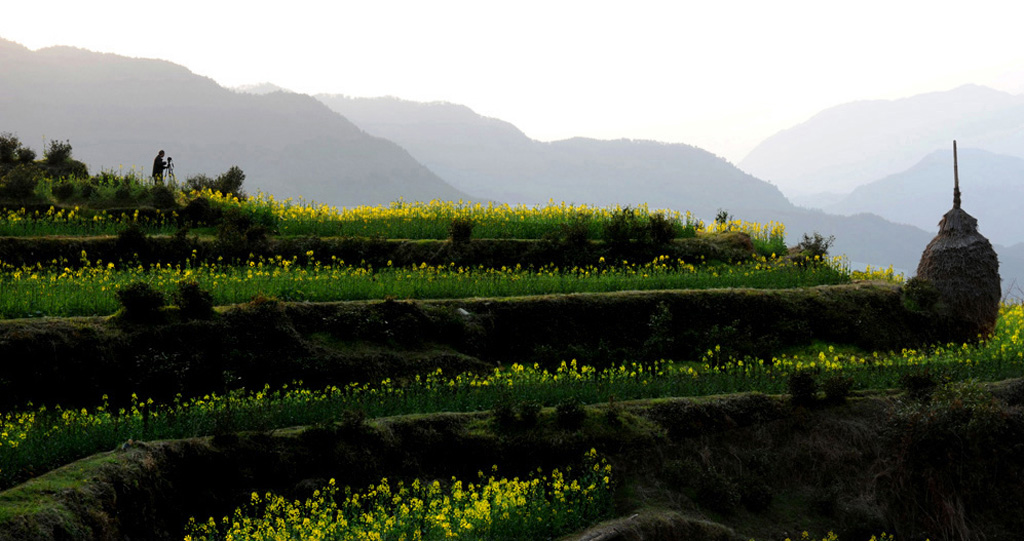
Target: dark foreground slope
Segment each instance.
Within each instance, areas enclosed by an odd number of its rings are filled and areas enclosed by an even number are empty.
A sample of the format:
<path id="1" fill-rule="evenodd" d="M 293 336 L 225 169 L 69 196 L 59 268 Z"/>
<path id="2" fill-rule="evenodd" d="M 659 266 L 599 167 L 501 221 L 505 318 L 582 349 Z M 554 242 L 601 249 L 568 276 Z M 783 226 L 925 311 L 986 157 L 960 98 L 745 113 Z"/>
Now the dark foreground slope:
<path id="1" fill-rule="evenodd" d="M 1024 459 L 1024 421 L 1019 406 L 1024 387 L 1018 380 L 995 388 L 997 399 L 979 386 L 953 397 L 936 397 L 928 405 L 903 397 L 863 396 L 842 405 L 793 408 L 785 398 L 751 394 L 695 399 L 674 399 L 589 406 L 583 424 L 576 429 L 561 428 L 552 409 L 544 409 L 534 425 L 503 429 L 489 413 L 451 414 L 387 418 L 371 422 L 142 444 L 79 461 L 0 494 L 0 539 L 54 540 L 180 539 L 188 517 L 221 517 L 248 501 L 251 492 L 269 490 L 300 499 L 332 477 L 340 484 L 362 488 L 387 476 L 390 480 L 471 478 L 497 464 L 508 477 L 572 464 L 593 447 L 613 466 L 617 519 L 567 538 L 578 540 L 731 540 L 796 538 L 806 529 L 820 536 L 831 530 L 850 541 L 887 531 L 902 539 L 1017 539 L 1024 522 L 1015 505 L 1024 497 Z"/>

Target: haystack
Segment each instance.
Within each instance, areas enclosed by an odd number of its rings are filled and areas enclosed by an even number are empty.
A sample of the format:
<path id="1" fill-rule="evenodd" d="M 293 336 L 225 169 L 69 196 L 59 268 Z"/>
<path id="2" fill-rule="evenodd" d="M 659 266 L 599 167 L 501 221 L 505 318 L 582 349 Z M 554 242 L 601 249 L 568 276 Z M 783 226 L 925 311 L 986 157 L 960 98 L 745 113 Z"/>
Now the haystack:
<path id="1" fill-rule="evenodd" d="M 928 245 L 923 253 L 917 269 L 917 276 L 930 282 L 938 292 L 947 314 L 955 321 L 957 339 L 973 339 L 980 335 L 984 337 L 994 331 L 1001 295 L 1001 290 L 997 255 L 988 239 L 979 233 L 977 220 L 962 209 L 957 166 L 956 145 L 954 140 L 954 193 L 953 208 L 944 215 L 939 224 L 939 233 Z"/>

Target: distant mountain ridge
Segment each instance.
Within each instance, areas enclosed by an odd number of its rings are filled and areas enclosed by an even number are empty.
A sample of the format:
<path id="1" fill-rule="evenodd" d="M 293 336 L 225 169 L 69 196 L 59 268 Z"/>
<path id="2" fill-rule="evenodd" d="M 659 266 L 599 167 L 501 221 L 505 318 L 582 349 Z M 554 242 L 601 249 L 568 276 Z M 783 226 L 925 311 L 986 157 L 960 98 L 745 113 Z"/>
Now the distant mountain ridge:
<path id="1" fill-rule="evenodd" d="M 938 218 L 952 206 L 953 178 L 953 164 L 952 149 L 934 151 L 909 169 L 859 187 L 836 204 L 824 207 L 825 211 L 844 215 L 871 212 L 894 222 L 914 225 L 927 231 L 937 227 Z M 1024 158 L 996 154 L 979 149 L 959 148 L 959 174 L 963 196 L 963 208 L 978 219 L 981 232 L 995 244 L 1010 245 L 1024 241 L 1024 222 L 1019 209 L 1024 197 Z"/>
<path id="2" fill-rule="evenodd" d="M 581 138 L 546 143 L 532 140 L 508 122 L 481 116 L 465 106 L 448 103 L 417 103 L 394 98 L 354 98 L 336 95 L 316 95 L 317 99 L 370 133 L 397 142 L 422 163 L 460 189 L 492 200 L 531 204 L 545 203 L 550 199 L 599 205 L 648 203 L 651 207 L 690 210 L 708 220 L 722 207 L 741 216 L 749 212 L 788 210 L 793 207 L 779 190 L 706 151 L 689 145 L 630 140 L 607 141 Z"/>
<path id="3" fill-rule="evenodd" d="M 175 159 L 178 178 L 197 173 L 217 174 L 236 164 L 247 173 L 246 189 L 262 189 L 282 197 L 298 196 L 340 206 L 385 203 L 403 197 L 410 200 L 469 198 L 468 194 L 450 186 L 393 142 L 371 136 L 309 96 L 280 92 L 258 95 L 236 93 L 171 62 L 123 57 L 67 47 L 52 47 L 33 52 L 18 44 L 0 39 L 0 131 L 14 132 L 26 145 L 34 147 L 45 137 L 72 141 L 75 157 L 87 163 L 94 172 L 101 168 L 116 169 L 121 165 L 140 165 L 146 174 L 157 151 L 163 149 Z"/>
<path id="4" fill-rule="evenodd" d="M 249 91 L 266 93 L 255 95 L 222 88 L 213 81 L 166 61 L 133 59 L 63 47 L 32 51 L 0 38 L 0 131 L 11 131 L 35 149 L 43 136 L 71 140 L 76 155 L 94 170 L 136 163 L 147 170 L 157 149 L 163 148 L 176 159 L 179 178 L 194 172 L 219 173 L 236 164 L 247 172 L 246 189 L 260 188 L 281 197 L 298 196 L 340 206 L 386 203 L 397 198 L 545 203 L 549 200 L 594 204 L 638 204 L 692 211 L 707 221 L 721 208 L 744 220 L 785 222 L 790 245 L 799 241 L 802 233 L 819 232 L 838 237 L 832 253 L 845 254 L 857 264 L 894 265 L 912 272 L 934 230 L 894 224 L 874 215 L 837 216 L 793 206 L 777 188 L 703 150 L 688 145 L 626 140 L 606 141 L 578 138 L 548 143 L 533 141 L 508 122 L 486 118 L 461 105 L 407 102 L 394 98 L 371 99 L 318 96 L 332 107 L 309 96 L 283 92 L 262 84 Z M 1024 276 L 1017 267 L 1005 276 Z"/>
<path id="5" fill-rule="evenodd" d="M 651 206 L 693 211 L 704 220 L 711 220 L 718 209 L 727 210 L 738 218 L 765 223 L 771 221 L 786 223 L 789 244 L 800 242 L 803 232 L 837 236 L 833 252 L 846 255 L 854 262 L 914 270 L 922 251 L 933 235 L 916 227 L 893 224 L 875 215 L 837 216 L 793 206 L 776 188 L 741 171 L 719 157 L 693 146 L 642 141 L 601 141 L 579 138 L 549 143 L 533 141 L 510 123 L 479 115 L 467 107 L 449 103 L 417 103 L 394 98 L 355 98 L 333 95 L 317 95 L 320 99 L 370 133 L 392 139 L 411 151 L 413 156 L 461 189 L 502 201 L 545 202 L 551 197 L 590 204 L 646 202 Z"/>
<path id="6" fill-rule="evenodd" d="M 961 145 L 1024 158 L 1024 96 L 1014 95 L 975 85 L 966 85 L 948 91 L 928 93 L 896 100 L 876 100 L 852 102 L 826 109 L 805 122 L 772 135 L 756 147 L 738 164 L 741 169 L 776 184 L 789 196 L 821 192 L 847 193 L 858 186 L 910 168 L 924 156 L 936 150 L 949 149 L 952 139 L 957 139 Z"/>

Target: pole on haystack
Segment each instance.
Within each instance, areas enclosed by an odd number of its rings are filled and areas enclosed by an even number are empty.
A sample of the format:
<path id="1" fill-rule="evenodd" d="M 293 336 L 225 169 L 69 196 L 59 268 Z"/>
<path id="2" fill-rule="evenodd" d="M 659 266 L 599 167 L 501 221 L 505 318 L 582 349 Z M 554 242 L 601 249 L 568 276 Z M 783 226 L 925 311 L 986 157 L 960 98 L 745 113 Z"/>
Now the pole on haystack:
<path id="1" fill-rule="evenodd" d="M 976 219 L 961 209 L 956 141 L 954 141 L 954 193 L 953 208 L 945 214 L 940 222 L 938 235 L 929 243 L 922 255 L 917 271 L 917 278 L 929 282 L 938 293 L 941 303 L 940 315 L 949 319 L 952 323 L 950 339 L 963 340 L 973 340 L 979 336 L 985 337 L 994 331 L 1001 297 L 1001 290 L 997 256 L 990 242 L 979 233 Z"/>
<path id="2" fill-rule="evenodd" d="M 954 174 L 954 182 L 955 180 L 954 193 L 953 208 L 958 210 L 961 206 L 961 193 L 959 187 L 958 168 L 956 139 L 953 142 Z"/>

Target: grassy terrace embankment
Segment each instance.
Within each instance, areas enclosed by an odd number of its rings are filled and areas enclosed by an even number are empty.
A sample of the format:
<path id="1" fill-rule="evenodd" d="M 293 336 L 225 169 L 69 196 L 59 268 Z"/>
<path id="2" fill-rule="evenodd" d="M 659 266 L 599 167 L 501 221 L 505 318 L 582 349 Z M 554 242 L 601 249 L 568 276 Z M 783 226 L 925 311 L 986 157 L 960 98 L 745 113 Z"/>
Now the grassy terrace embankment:
<path id="1" fill-rule="evenodd" d="M 731 287 L 786 288 L 850 282 L 850 275 L 835 263 L 810 265 L 752 257 L 748 237 L 739 233 L 668 243 L 658 248 L 664 253 L 646 261 L 627 260 L 627 256 L 644 257 L 656 252 L 651 246 L 645 250 L 589 250 L 582 254 L 560 253 L 561 264 L 529 265 L 514 262 L 516 252 L 553 252 L 557 247 L 539 247 L 536 241 L 475 241 L 454 249 L 450 241 L 384 242 L 372 247 L 373 255 L 351 247 L 363 243 L 341 240 L 342 250 L 334 250 L 322 239 L 298 256 L 284 248 L 283 254 L 271 255 L 276 247 L 238 259 L 225 259 L 218 251 L 200 256 L 196 250 L 160 250 L 160 242 L 149 248 L 149 241 L 129 252 L 136 256 L 131 260 L 108 261 L 82 250 L 76 264 L 62 258 L 18 265 L 0 263 L 6 295 L 0 301 L 0 318 L 50 316 L 112 315 L 120 306 L 114 293 L 136 282 L 144 282 L 170 298 L 184 280 L 211 292 L 213 302 L 220 305 L 241 303 L 261 295 L 285 300 L 328 301 L 396 298 L 413 299 L 522 296 L 544 294 L 669 289 L 701 289 Z M 12 251 L 36 258 L 47 250 L 33 246 L 22 246 Z M 61 238 L 54 243 L 72 251 L 81 244 Z M 345 257 L 360 257 L 358 263 L 350 263 Z M 721 261 L 724 256 L 738 261 L 731 264 Z M 119 254 L 126 249 L 110 242 Z M 592 257 L 591 251 L 610 253 Z M 182 253 L 184 260 L 175 259 L 174 253 Z"/>
<path id="2" fill-rule="evenodd" d="M 473 478 L 497 464 L 508 477 L 573 464 L 591 448 L 610 461 L 615 488 L 615 508 L 622 517 L 567 539 L 611 539 L 720 540 L 775 539 L 805 531 L 838 531 L 842 539 L 862 539 L 898 524 L 904 538 L 914 539 L 913 531 L 947 531 L 931 538 L 959 539 L 955 511 L 935 510 L 934 498 L 952 497 L 983 524 L 989 539 L 1013 539 L 1023 526 L 1018 513 L 1007 512 L 1005 499 L 1018 501 L 1022 490 L 1001 476 L 1020 474 L 1020 450 L 997 442 L 1020 434 L 1024 426 L 1019 409 L 1024 387 L 1020 380 L 993 388 L 987 415 L 974 417 L 979 422 L 995 422 L 994 431 L 976 432 L 957 417 L 926 417 L 978 392 L 966 388 L 935 398 L 932 406 L 876 395 L 852 398 L 845 405 L 792 409 L 784 398 L 745 393 L 720 397 L 623 402 L 587 407 L 578 425 L 568 426 L 555 409 L 542 409 L 534 419 L 503 426 L 495 415 L 483 413 L 412 416 L 269 432 L 229 434 L 208 438 L 142 443 L 77 462 L 0 494 L 0 539 L 176 539 L 188 517 L 222 516 L 249 499 L 252 491 L 271 490 L 288 498 L 308 498 L 331 477 L 340 485 L 362 487 L 388 480 Z M 908 427 L 919 432 L 920 441 L 906 442 L 901 433 Z M 966 479 L 954 471 L 932 470 L 955 464 L 971 475 Z M 947 445 L 938 456 L 919 445 Z M 955 438 L 970 434 L 978 441 L 956 444 Z"/>
<path id="3" fill-rule="evenodd" d="M 94 336 L 111 333 L 110 342 L 120 344 L 126 354 L 140 349 L 125 342 L 124 335 L 140 333 L 137 338 L 156 355 L 149 363 L 127 357 L 122 365 L 108 365 L 112 370 L 106 382 L 131 382 L 136 377 L 162 387 L 164 394 L 180 387 L 194 394 L 199 389 L 229 385 L 242 387 L 248 381 L 261 382 L 274 370 L 311 377 L 310 364 L 287 353 L 287 348 L 275 350 L 267 346 L 275 343 L 282 347 L 281 337 L 302 337 L 307 333 L 321 344 L 330 343 L 341 353 L 362 347 L 382 356 L 364 363 L 386 374 L 386 381 L 378 385 L 344 386 L 340 390 L 322 393 L 297 390 L 283 394 L 268 389 L 246 396 L 229 393 L 197 400 L 151 402 L 144 398 L 125 404 L 131 411 L 116 413 L 118 405 L 96 409 L 93 401 L 90 412 L 76 408 L 55 411 L 58 421 L 50 421 L 44 412 L 38 412 L 39 433 L 28 434 L 15 451 L 29 457 L 28 463 L 18 461 L 9 448 L 3 458 L 3 470 L 7 474 L 20 469 L 38 474 L 47 469 L 44 457 L 51 457 L 54 466 L 99 450 L 116 447 L 127 438 L 145 440 L 221 433 L 220 442 L 236 442 L 230 435 L 240 430 L 259 430 L 264 436 L 253 436 L 262 442 L 279 428 L 297 424 L 320 425 L 309 436 L 337 442 L 325 445 L 359 449 L 365 443 L 365 437 L 351 432 L 351 421 L 342 421 L 335 427 L 335 421 L 355 411 L 372 417 L 453 410 L 485 411 L 510 403 L 514 409 L 524 407 L 525 403 L 560 407 L 568 403 L 615 403 L 642 397 L 672 397 L 753 390 L 778 392 L 787 390 L 787 381 L 794 372 L 811 369 L 824 382 L 839 377 L 848 378 L 855 389 L 887 388 L 898 385 L 901 377 L 931 374 L 938 378 L 961 381 L 969 378 L 998 379 L 1020 373 L 1023 350 L 1019 339 L 1020 307 L 1005 311 L 998 335 L 990 342 L 971 348 L 903 353 L 899 355 L 870 356 L 860 360 L 847 352 L 834 357 L 794 355 L 792 358 L 777 358 L 767 364 L 752 363 L 749 357 L 745 365 L 727 362 L 723 357 L 728 353 L 718 349 L 704 357 L 705 365 L 659 366 L 658 364 L 615 366 L 603 370 L 576 366 L 552 369 L 550 375 L 539 367 L 497 371 L 491 377 L 472 375 L 488 363 L 465 355 L 461 359 L 450 353 L 447 358 L 410 362 L 413 357 L 424 353 L 423 344 L 399 344 L 393 336 L 415 336 L 414 325 L 427 325 L 436 308 L 451 314 L 450 309 L 477 308 L 477 316 L 494 306 L 489 316 L 502 323 L 492 326 L 496 329 L 509 328 L 514 320 L 535 325 L 535 333 L 563 318 L 566 322 L 582 319 L 581 312 L 593 312 L 594 321 L 605 321 L 610 327 L 639 319 L 634 311 L 655 309 L 674 299 L 678 303 L 692 302 L 702 298 L 706 302 L 713 298 L 720 305 L 725 295 L 740 297 L 740 302 L 756 302 L 755 298 L 773 305 L 786 304 L 779 301 L 787 297 L 802 297 L 804 308 L 793 313 L 816 313 L 808 307 L 820 303 L 819 309 L 829 313 L 844 313 L 847 317 L 862 318 L 873 313 L 888 313 L 872 306 L 869 298 L 888 299 L 898 313 L 901 306 L 897 287 L 862 284 L 818 289 L 817 290 L 653 292 L 652 293 L 624 293 L 615 295 L 582 295 L 572 297 L 546 297 L 537 299 L 481 300 L 479 306 L 465 303 L 449 304 L 456 301 L 423 302 L 423 303 L 376 302 L 376 303 L 303 304 L 269 303 L 234 308 L 221 314 L 218 322 L 205 322 L 218 330 L 207 335 L 194 332 L 198 328 L 195 323 L 176 329 L 203 344 L 205 337 L 224 335 L 254 340 L 251 350 L 235 352 L 237 359 L 249 361 L 230 366 L 216 364 L 219 355 L 196 355 L 194 366 L 183 365 L 168 361 L 175 357 L 162 343 L 153 339 L 176 325 L 165 325 L 155 329 L 146 325 L 133 328 L 106 324 L 102 319 L 69 321 L 63 332 L 85 332 L 81 336 Z M 78 491 L 86 491 L 85 506 L 97 504 L 87 498 L 115 498 L 119 502 L 134 502 L 137 498 L 172 498 L 172 501 L 160 500 L 160 507 L 154 507 L 148 513 L 185 513 L 178 508 L 173 498 L 185 498 L 194 503 L 207 501 L 201 497 L 192 501 L 192 496 L 166 496 L 165 491 L 180 482 L 173 479 L 175 475 L 187 476 L 186 471 L 205 475 L 210 460 L 209 449 L 187 459 L 199 462 L 176 463 L 181 454 L 188 455 L 196 450 L 188 443 L 169 443 L 175 465 L 167 468 L 185 468 L 172 475 L 172 479 L 151 484 L 147 476 L 164 475 L 163 466 L 154 465 L 167 458 L 161 455 L 145 458 L 157 470 L 139 471 L 137 465 L 99 475 L 91 469 L 86 477 L 99 483 L 99 487 L 89 480 L 84 488 L 72 481 L 71 492 L 58 491 L 64 496 L 44 498 L 47 504 L 26 512 L 23 500 L 33 498 L 36 488 L 24 492 L 20 489 L 5 497 L 14 498 L 8 511 L 22 517 L 5 523 L 0 532 L 13 527 L 15 532 L 25 525 L 41 523 L 58 528 L 78 528 L 79 526 L 55 526 L 55 524 L 65 524 L 48 515 L 50 508 L 77 508 L 83 497 Z M 699 512 L 681 514 L 677 510 L 666 513 L 658 512 L 650 518 L 652 524 L 627 524 L 629 528 L 669 528 L 669 532 L 690 532 L 695 528 L 721 533 L 729 529 L 720 525 L 701 525 L 693 520 L 706 514 L 718 504 L 712 498 L 720 497 L 691 493 L 688 490 L 709 490 L 696 482 L 675 480 L 675 488 L 662 487 L 663 497 L 672 499 L 684 497 L 700 503 Z M 424 451 L 422 444 L 426 435 L 394 442 L 401 450 L 383 451 L 363 450 L 376 457 L 367 464 L 353 466 L 350 460 L 320 457 L 314 461 L 345 483 L 359 484 L 375 475 L 392 475 L 394 465 L 387 465 L 388 459 L 405 454 L 417 456 Z M 577 428 L 563 426 L 554 432 L 525 430 L 520 421 L 512 425 L 493 426 L 493 419 L 481 426 L 502 444 L 520 446 L 522 438 L 537 438 L 532 444 L 546 450 L 550 445 L 560 449 L 575 438 L 584 438 L 579 445 L 598 445 L 591 437 L 579 433 Z M 767 406 L 759 401 L 749 412 L 741 406 L 740 411 L 709 413 L 699 408 L 692 410 L 696 416 L 681 428 L 670 422 L 645 437 L 669 434 L 684 438 L 707 435 L 707 431 L 734 430 L 742 415 L 756 415 Z M 11 321 L 0 324 L 8 332 L 0 344 L 22 343 L 39 349 L 25 354 L 36 355 L 46 346 L 60 343 L 47 333 L 56 329 L 33 335 L 31 328 L 39 330 L 62 321 L 53 319 Z M 373 313 L 404 326 L 403 332 L 388 336 L 388 333 L 351 341 L 343 338 L 331 338 L 319 333 L 331 329 L 357 333 L 358 325 L 349 325 Z M 298 465 L 311 457 L 302 449 L 262 451 L 283 461 L 277 473 L 291 480 L 276 484 L 255 481 L 251 489 L 236 488 L 240 491 L 270 488 L 287 493 L 295 488 L 288 483 L 299 483 L 288 465 L 292 459 L 300 470 L 312 465 Z M 402 422 L 416 431 L 426 430 L 438 448 L 452 449 L 468 444 L 442 430 L 439 432 L 432 417 L 415 416 Z M 240 471 L 230 475 L 266 475 L 244 462 L 251 458 L 249 447 L 222 446 L 212 455 L 223 457 L 216 460 L 240 461 Z M 550 464 L 539 459 L 532 453 L 511 458 L 511 451 L 481 453 L 477 459 L 493 460 L 514 472 L 522 466 L 517 460 L 533 461 L 539 464 Z M 836 502 L 844 498 L 862 498 L 861 492 L 833 495 L 815 493 L 811 485 L 796 488 L 796 499 L 784 505 L 805 505 L 807 499 L 834 498 Z M 90 371 L 101 367 L 87 360 L 104 358 L 109 361 L 113 357 L 97 355 L 87 349 L 79 352 L 81 373 L 69 373 L 75 382 L 87 386 Z M 624 439 L 601 442 L 599 452 L 617 457 L 614 463 L 622 467 L 618 453 L 633 445 L 625 434 L 619 434 Z M 828 503 L 818 523 L 831 517 L 830 528 L 854 528 L 852 524 L 863 517 L 851 518 L 828 508 Z M 416 370 L 443 366 L 452 371 L 465 362 L 470 372 L 450 377 L 433 373 L 424 379 L 411 377 Z M 727 487 L 738 481 L 707 476 L 698 465 L 673 462 L 672 468 L 692 469 L 706 479 L 700 484 L 721 481 Z M 66 481 L 63 472 L 46 476 L 28 487 L 53 487 Z M 668 440 L 642 445 L 648 452 L 656 452 L 662 461 L 678 451 L 660 446 Z M 319 368 L 322 376 L 346 380 L 353 375 L 330 371 L 342 366 L 327 363 Z M 619 490 L 619 510 L 646 509 L 651 513 L 650 501 L 640 508 Z M 64 353 L 72 356 L 71 349 L 54 353 L 54 370 L 74 369 L 75 363 L 62 362 Z M 252 326 L 256 322 L 277 322 L 269 327 L 247 327 L 248 331 L 218 325 L 231 325 L 236 317 Z M 837 306 L 829 303 L 839 299 L 860 307 L 864 312 L 828 310 Z M 761 495 L 748 497 L 776 499 L 784 491 L 758 485 Z M 847 324 L 835 320 L 804 322 L 803 325 L 821 325 L 821 329 L 835 329 Z M 221 477 L 226 472 L 204 477 L 204 490 L 215 491 L 212 486 L 220 486 Z M 905 330 L 910 327 L 906 322 L 880 321 L 876 323 L 887 328 Z M 778 520 L 759 509 L 746 519 L 761 521 Z M 62 512 L 63 521 L 113 520 L 88 514 L 93 518 L 69 517 Z M 349 481 L 352 469 L 367 468 L 366 478 Z M 775 526 L 743 524 L 741 530 L 751 533 Z M 4 431 L 14 437 L 21 420 L 10 420 Z M 440 452 L 439 455 L 455 459 L 453 471 L 461 471 L 460 455 Z M 578 336 L 568 329 L 550 329 L 548 337 L 554 338 L 566 332 L 570 336 Z M 131 490 L 149 490 L 158 485 L 161 495 L 141 495 Z M 774 411 L 790 412 L 784 400 L 771 406 Z M 437 474 L 406 469 L 405 475 L 425 475 L 427 478 Z M 873 515 L 872 529 L 890 519 Z M 53 382 L 64 378 L 47 378 L 41 364 L 35 365 L 45 375 L 40 383 Z M 628 332 L 616 332 L 606 328 L 603 333 L 611 336 L 628 336 Z M 263 350 L 268 356 L 262 360 L 247 355 Z M 143 372 L 158 371 L 142 379 L 141 374 L 132 375 L 133 368 Z M 832 478 L 833 483 L 845 484 L 851 481 L 841 476 Z M 627 479 L 636 474 L 627 468 L 626 484 L 641 481 Z M 908 322 L 923 315 L 907 311 Z M 61 392 L 82 392 L 72 384 Z M 547 460 L 563 458 L 561 451 L 553 453 Z M 772 512 L 792 512 L 774 504 Z M 725 522 L 736 525 L 730 514 L 721 517 Z M 153 527 L 167 517 L 156 519 L 144 527 Z M 20 387 L 24 391 L 34 388 L 22 380 Z M 618 313 L 622 320 L 608 320 L 610 314 Z M 621 352 L 643 351 L 643 345 L 637 349 L 624 348 Z M 633 419 L 623 424 L 636 428 L 639 425 Z M 535 320 L 542 313 L 548 313 L 549 320 Z M 93 538 L 85 529 L 80 533 L 83 539 Z M 119 508 L 113 515 L 137 510 Z M 872 514 L 887 513 L 883 508 L 870 510 Z M 106 388 L 102 381 L 95 381 L 96 389 Z M 375 340 L 379 341 L 379 350 L 368 345 Z M 885 432 L 884 437 L 898 437 L 898 433 Z M 35 389 L 42 394 L 51 390 L 47 387 Z M 611 428 L 621 432 L 622 426 L 614 423 Z M 78 472 L 78 465 L 64 471 Z M 671 490 L 683 490 L 679 495 L 672 495 Z M 654 460 L 650 457 L 638 461 L 646 463 Z M 778 337 L 762 337 L 764 340 L 778 340 Z M 797 409 L 795 419 L 804 419 Z M 116 481 L 106 479 L 107 474 L 115 476 Z M 586 346 L 581 343 L 580 350 L 586 353 Z M 607 416 L 591 415 L 607 421 Z M 808 519 L 806 528 L 816 523 Z M 228 382 L 224 378 L 230 374 L 233 381 Z M 813 332 L 813 327 L 808 326 L 803 330 Z M 823 479 L 824 472 L 813 479 Z M 415 462 L 423 457 L 406 459 Z M 674 309 L 686 304 L 673 304 Z M 197 483 L 181 479 L 181 483 Z M 524 305 L 533 309 L 522 311 Z M 190 495 L 192 488 L 183 489 Z M 72 497 L 73 503 L 62 498 Z M 880 421 L 866 421 L 869 425 Z M 823 437 L 830 430 L 815 437 Z M 726 495 L 727 502 L 734 496 Z M 886 430 L 895 430 L 890 424 Z M 53 430 L 47 428 L 53 422 Z"/>
<path id="4" fill-rule="evenodd" d="M 821 343 L 841 344 L 862 351 L 887 351 L 933 343 L 942 335 L 942 322 L 905 306 L 898 285 L 864 283 L 839 286 L 774 290 L 728 289 L 636 292 L 431 301 L 374 301 L 331 303 L 290 303 L 263 301 L 225 308 L 217 318 L 162 324 L 117 324 L 104 318 L 40 318 L 0 321 L 0 356 L 4 364 L 0 393 L 7 408 L 28 402 L 91 406 L 103 393 L 115 400 L 133 393 L 166 401 L 179 392 L 191 397 L 239 385 L 251 389 L 268 384 L 276 387 L 300 378 L 313 387 L 408 377 L 441 367 L 447 371 L 481 369 L 517 362 L 556 368 L 561 361 L 575 358 L 600 369 L 626 361 L 648 362 L 660 359 L 697 360 L 716 347 L 721 359 L 746 357 L 766 359 Z"/>

